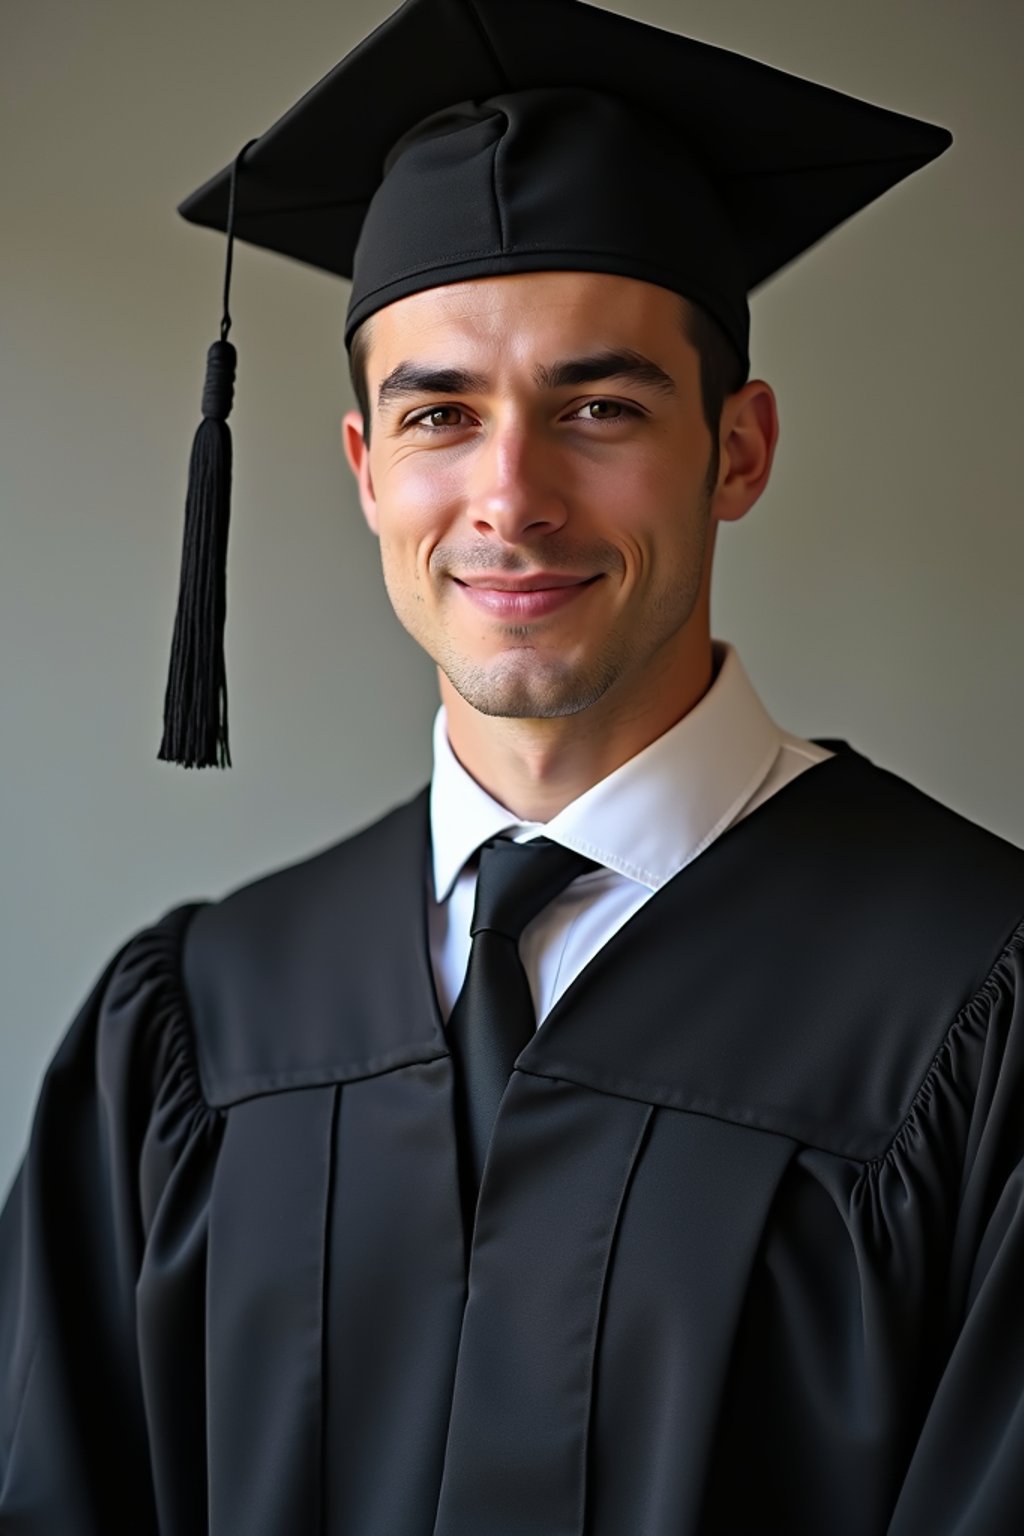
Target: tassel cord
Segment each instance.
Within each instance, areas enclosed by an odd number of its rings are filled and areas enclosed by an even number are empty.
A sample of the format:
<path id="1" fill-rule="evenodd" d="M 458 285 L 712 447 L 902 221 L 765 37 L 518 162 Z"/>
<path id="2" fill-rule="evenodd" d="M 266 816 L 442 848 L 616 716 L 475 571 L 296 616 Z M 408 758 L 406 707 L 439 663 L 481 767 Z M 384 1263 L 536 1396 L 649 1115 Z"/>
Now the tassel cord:
<path id="1" fill-rule="evenodd" d="M 255 140 L 248 141 L 232 165 L 227 222 L 227 245 L 220 338 L 209 348 L 202 400 L 202 418 L 192 443 L 186 499 L 179 590 L 164 705 L 164 732 L 157 758 L 188 767 L 231 766 L 224 639 L 226 616 L 226 570 L 233 454 L 231 434 L 227 422 L 234 399 L 236 352 L 228 337 L 232 322 L 229 308 L 238 174 L 242 159 Z"/>

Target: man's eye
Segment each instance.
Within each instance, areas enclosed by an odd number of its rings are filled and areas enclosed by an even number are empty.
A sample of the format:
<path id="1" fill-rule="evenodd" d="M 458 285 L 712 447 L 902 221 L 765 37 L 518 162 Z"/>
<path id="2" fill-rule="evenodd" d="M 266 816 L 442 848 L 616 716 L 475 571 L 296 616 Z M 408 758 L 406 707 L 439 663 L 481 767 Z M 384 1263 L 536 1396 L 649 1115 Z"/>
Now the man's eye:
<path id="1" fill-rule="evenodd" d="M 429 430 L 438 431 L 451 430 L 463 423 L 449 418 L 463 416 L 464 412 L 459 407 L 445 405 L 437 407 L 433 407 L 411 418 L 407 424 L 411 427 L 425 427 Z"/>
<path id="2" fill-rule="evenodd" d="M 596 398 L 585 403 L 575 414 L 579 416 L 584 412 L 583 419 L 595 421 L 608 421 L 617 420 L 626 416 L 639 414 L 636 410 L 622 402 L 603 398 Z"/>

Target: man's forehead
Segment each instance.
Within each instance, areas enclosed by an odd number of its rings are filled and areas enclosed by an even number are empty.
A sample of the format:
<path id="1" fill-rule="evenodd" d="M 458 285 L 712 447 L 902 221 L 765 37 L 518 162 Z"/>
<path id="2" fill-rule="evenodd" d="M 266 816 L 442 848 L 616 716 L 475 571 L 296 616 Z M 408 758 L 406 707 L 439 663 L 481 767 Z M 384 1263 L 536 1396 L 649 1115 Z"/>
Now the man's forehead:
<path id="1" fill-rule="evenodd" d="M 382 374 L 405 358 L 458 354 L 467 366 L 482 365 L 492 356 L 535 365 L 582 349 L 589 353 L 638 347 L 648 353 L 655 345 L 664 350 L 667 329 L 682 339 L 679 318 L 687 302 L 668 290 L 640 280 L 608 273 L 546 271 L 500 275 L 448 284 L 403 297 L 378 311 L 368 324 L 367 341 L 375 372 Z"/>

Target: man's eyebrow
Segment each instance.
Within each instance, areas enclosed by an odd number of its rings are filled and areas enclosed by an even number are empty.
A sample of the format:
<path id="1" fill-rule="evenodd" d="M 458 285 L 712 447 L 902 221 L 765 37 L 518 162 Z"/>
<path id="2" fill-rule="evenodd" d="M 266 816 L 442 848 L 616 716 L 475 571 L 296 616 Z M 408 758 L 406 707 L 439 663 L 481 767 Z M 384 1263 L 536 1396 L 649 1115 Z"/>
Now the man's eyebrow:
<path id="1" fill-rule="evenodd" d="M 542 365 L 535 370 L 534 379 L 538 387 L 551 390 L 615 379 L 639 384 L 669 395 L 676 394 L 675 380 L 655 363 L 633 349 L 609 349 L 597 353 L 561 360 L 549 366 Z M 379 385 L 377 400 L 378 409 L 409 395 L 485 393 L 491 385 L 485 375 L 462 369 L 427 363 L 421 364 L 405 361 L 398 364 Z"/>
<path id="2" fill-rule="evenodd" d="M 666 394 L 676 394 L 676 384 L 669 374 L 652 361 L 633 349 L 610 349 L 593 354 L 560 361 L 546 368 L 542 367 L 535 371 L 535 380 L 540 387 L 552 389 L 596 383 L 606 379 L 624 380 L 649 387 Z"/>
<path id="3" fill-rule="evenodd" d="M 378 409 L 402 397 L 425 394 L 460 394 L 485 392 L 489 381 L 482 375 L 466 370 L 439 365 L 401 362 L 387 375 L 379 387 L 377 399 Z"/>

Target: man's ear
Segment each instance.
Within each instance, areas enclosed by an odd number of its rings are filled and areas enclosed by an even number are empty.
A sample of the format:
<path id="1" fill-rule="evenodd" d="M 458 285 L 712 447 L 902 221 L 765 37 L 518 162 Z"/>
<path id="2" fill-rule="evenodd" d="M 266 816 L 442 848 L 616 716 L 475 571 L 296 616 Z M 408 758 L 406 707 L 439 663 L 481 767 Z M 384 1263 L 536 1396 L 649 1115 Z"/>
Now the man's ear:
<path id="1" fill-rule="evenodd" d="M 379 534 L 377 506 L 369 464 L 369 450 L 363 438 L 363 418 L 358 411 L 348 411 L 342 421 L 342 441 L 347 460 L 357 481 L 360 503 L 366 522 L 375 535 Z"/>
<path id="2" fill-rule="evenodd" d="M 779 427 L 776 399 L 770 385 L 761 380 L 752 380 L 724 402 L 719 432 L 720 450 L 719 473 L 712 506 L 713 515 L 717 520 L 730 521 L 740 519 L 759 498 L 768 483 L 778 437 Z"/>

